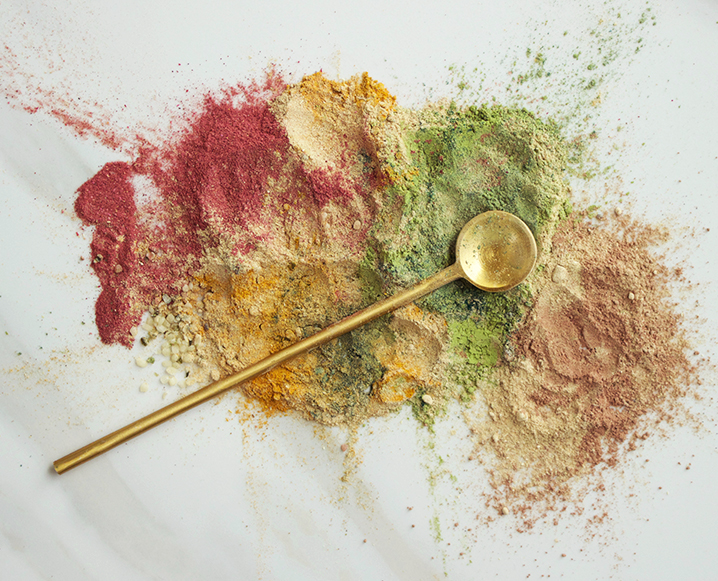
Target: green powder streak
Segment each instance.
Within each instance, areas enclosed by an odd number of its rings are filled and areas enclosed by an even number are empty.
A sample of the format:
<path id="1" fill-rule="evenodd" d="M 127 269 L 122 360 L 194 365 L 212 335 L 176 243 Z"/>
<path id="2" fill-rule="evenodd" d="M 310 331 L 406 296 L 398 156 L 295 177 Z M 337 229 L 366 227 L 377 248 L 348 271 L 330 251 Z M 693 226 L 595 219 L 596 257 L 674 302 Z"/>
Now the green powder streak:
<path id="1" fill-rule="evenodd" d="M 500 345 L 495 342 L 495 336 L 489 328 L 475 321 L 467 320 L 463 321 L 449 321 L 449 328 L 452 347 L 465 357 L 468 364 L 490 367 L 496 364 L 499 358 Z"/>

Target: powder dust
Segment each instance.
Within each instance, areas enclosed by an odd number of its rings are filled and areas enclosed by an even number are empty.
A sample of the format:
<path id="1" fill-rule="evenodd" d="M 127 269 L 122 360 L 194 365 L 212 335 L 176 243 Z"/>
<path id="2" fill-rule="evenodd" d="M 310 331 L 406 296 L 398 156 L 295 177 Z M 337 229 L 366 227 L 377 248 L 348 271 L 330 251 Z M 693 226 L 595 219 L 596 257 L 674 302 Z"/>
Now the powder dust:
<path id="1" fill-rule="evenodd" d="M 143 150 L 133 163 L 111 163 L 80 188 L 76 210 L 87 224 L 95 225 L 92 264 L 104 288 L 95 310 L 102 341 L 130 346 L 137 338 L 157 357 L 138 356 L 136 365 L 155 369 L 165 397 L 178 397 L 192 388 L 232 374 L 453 263 L 456 237 L 467 220 L 486 210 L 507 210 L 523 219 L 539 243 L 538 267 L 525 283 L 505 293 L 485 293 L 461 281 L 276 368 L 243 386 L 240 406 L 252 401 L 268 414 L 292 413 L 321 425 L 357 427 L 368 418 L 391 413 L 408 403 L 418 421 L 430 429 L 452 401 L 468 403 L 464 416 L 476 442 L 473 456 L 489 468 L 492 490 L 487 502 L 502 514 L 516 511 L 527 525 L 541 512 L 570 501 L 580 478 L 614 465 L 652 431 L 650 422 L 669 419 L 696 375 L 686 356 L 688 346 L 668 290 L 672 273 L 651 250 L 667 234 L 618 216 L 598 221 L 572 209 L 566 173 L 571 151 L 558 126 L 521 109 L 492 105 L 461 107 L 449 101 L 414 110 L 402 108 L 382 84 L 365 74 L 334 82 L 318 72 L 288 86 L 274 70 L 264 82 L 207 96 L 203 107 L 169 146 Z M 154 194 L 139 204 L 138 183 Z"/>
<path id="2" fill-rule="evenodd" d="M 227 376 L 452 263 L 456 236 L 468 219 L 490 208 L 513 212 L 530 225 L 543 248 L 564 211 L 569 189 L 560 174 L 567 155 L 557 128 L 526 113 L 495 106 L 460 110 L 447 102 L 417 111 L 402 109 L 383 85 L 365 74 L 334 82 L 317 72 L 288 87 L 273 72 L 256 92 L 240 87 L 206 99 L 205 106 L 172 148 L 144 152 L 135 164 L 120 164 L 108 179 L 88 181 L 77 210 L 98 226 L 100 242 L 122 251 L 106 254 L 98 265 L 108 299 L 98 314 L 98 327 L 112 329 L 102 339 L 129 343 L 141 330 L 132 321 L 146 296 L 150 295 L 150 316 L 141 326 L 144 341 L 166 358 L 163 386 L 185 388 Z M 242 393 L 271 413 L 291 411 L 325 425 L 356 424 L 410 402 L 418 420 L 430 427 L 450 402 L 475 390 L 477 378 L 489 373 L 511 331 L 522 317 L 531 287 L 491 295 L 459 283 L 322 347 L 245 385 Z M 142 206 L 140 214 L 152 213 L 153 220 L 139 219 L 129 228 L 123 223 L 104 228 L 103 212 L 113 213 L 113 190 L 131 193 L 138 180 L 156 192 L 154 205 Z M 181 256 L 190 256 L 189 267 L 182 267 Z M 135 280 L 145 285 L 133 294 Z M 151 270 L 160 262 L 167 268 Z"/>
<path id="3" fill-rule="evenodd" d="M 663 231 L 620 218 L 595 226 L 589 219 L 565 220 L 554 237 L 552 251 L 536 284 L 534 307 L 510 341 L 494 374 L 484 382 L 473 406 L 464 413 L 476 441 L 475 456 L 488 465 L 491 476 L 490 504 L 501 513 L 518 512 L 527 526 L 546 509 L 553 509 L 572 499 L 573 487 L 580 478 L 603 468 L 615 466 L 624 452 L 634 450 L 638 441 L 647 438 L 658 423 L 672 419 L 697 371 L 687 357 L 688 343 L 670 296 L 668 282 L 675 276 L 651 250 L 668 235 Z"/>

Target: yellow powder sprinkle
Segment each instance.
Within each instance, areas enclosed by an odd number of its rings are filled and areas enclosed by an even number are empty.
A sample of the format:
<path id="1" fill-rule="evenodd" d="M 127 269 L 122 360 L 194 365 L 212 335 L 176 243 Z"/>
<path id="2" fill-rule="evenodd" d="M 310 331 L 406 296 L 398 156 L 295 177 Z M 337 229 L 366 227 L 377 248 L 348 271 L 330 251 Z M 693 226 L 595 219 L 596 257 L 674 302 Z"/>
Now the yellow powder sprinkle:
<path id="1" fill-rule="evenodd" d="M 406 151 L 401 136 L 400 120 L 407 114 L 398 110 L 395 99 L 383 84 L 371 79 L 366 72 L 344 81 L 331 81 L 319 72 L 303 78 L 301 82 L 287 88 L 284 94 L 273 103 L 273 111 L 284 125 L 293 146 L 303 154 L 307 166 L 359 180 L 370 170 L 376 177 L 379 185 L 391 183 L 400 177 L 408 168 Z"/>

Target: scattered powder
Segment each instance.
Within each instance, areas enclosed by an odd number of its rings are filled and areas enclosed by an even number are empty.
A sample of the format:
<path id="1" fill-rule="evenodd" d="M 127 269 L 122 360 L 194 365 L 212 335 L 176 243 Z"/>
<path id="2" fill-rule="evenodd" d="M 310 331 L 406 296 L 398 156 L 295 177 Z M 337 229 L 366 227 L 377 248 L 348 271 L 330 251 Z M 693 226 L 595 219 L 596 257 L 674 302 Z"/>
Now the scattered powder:
<path id="1" fill-rule="evenodd" d="M 329 81 L 319 72 L 290 87 L 271 71 L 263 85 L 229 88 L 218 96 L 209 96 L 185 132 L 166 148 L 145 148 L 134 163 L 111 163 L 80 189 L 76 210 L 86 223 L 98 225 L 93 238 L 93 265 L 104 287 L 96 312 L 102 340 L 131 345 L 143 312 L 151 308 L 151 318 L 143 324 L 145 344 L 165 334 L 157 353 L 172 357 L 161 380 L 166 385 L 202 383 L 225 376 L 373 302 L 451 264 L 457 232 L 473 215 L 494 208 L 519 214 L 545 247 L 565 207 L 568 191 L 562 172 L 567 156 L 557 128 L 521 111 L 494 106 L 459 110 L 451 104 L 432 106 L 418 112 L 400 108 L 384 86 L 364 74 L 343 82 Z M 390 317 L 384 318 L 251 382 L 243 391 L 270 411 L 294 411 L 325 424 L 356 424 L 411 400 L 418 418 L 429 426 L 451 400 L 474 392 L 477 378 L 487 373 L 522 315 L 530 292 L 528 287 L 493 296 L 459 282 Z M 125 220 L 112 218 L 121 207 Z"/>
<path id="2" fill-rule="evenodd" d="M 95 226 L 91 263 L 103 286 L 95 314 L 102 341 L 131 346 L 136 339 L 154 348 L 164 370 L 160 383 L 185 389 L 219 379 L 449 265 L 454 259 L 454 244 L 461 227 L 477 213 L 495 209 L 513 212 L 526 222 L 539 243 L 539 266 L 526 283 L 505 293 L 484 293 L 461 281 L 290 362 L 243 386 L 242 393 L 270 413 L 294 413 L 320 424 L 357 426 L 368 418 L 392 412 L 409 402 L 417 419 L 430 428 L 452 400 L 466 402 L 465 416 L 476 442 L 475 456 L 489 467 L 493 492 L 488 502 L 502 514 L 523 513 L 528 524 L 531 504 L 550 509 L 569 499 L 575 478 L 619 461 L 621 452 L 648 435 L 645 418 L 668 419 L 694 378 L 678 316 L 668 299 L 670 273 L 650 250 L 665 234 L 618 215 L 596 227 L 586 216 L 572 213 L 566 174 L 576 144 L 567 144 L 558 127 L 519 108 L 438 103 L 416 110 L 403 109 L 385 87 L 365 74 L 335 82 L 317 72 L 289 86 L 272 70 L 263 83 L 232 87 L 205 98 L 204 105 L 169 144 L 143 147 L 132 163 L 110 163 L 79 189 L 76 211 L 86 224 Z M 137 360 L 141 368 L 154 360 Z"/>

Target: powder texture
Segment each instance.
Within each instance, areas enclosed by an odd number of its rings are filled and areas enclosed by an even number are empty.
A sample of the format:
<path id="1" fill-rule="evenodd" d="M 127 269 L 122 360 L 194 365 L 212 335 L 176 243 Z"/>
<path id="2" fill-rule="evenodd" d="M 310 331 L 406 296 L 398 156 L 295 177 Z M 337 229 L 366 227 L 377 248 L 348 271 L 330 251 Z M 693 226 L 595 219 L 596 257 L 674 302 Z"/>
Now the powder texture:
<path id="1" fill-rule="evenodd" d="M 148 297 L 142 296 L 141 281 L 137 280 L 137 257 L 133 250 L 138 237 L 133 189 L 131 183 L 131 169 L 126 163 L 110 163 L 80 188 L 75 206 L 77 214 L 85 223 L 97 225 L 91 246 L 92 267 L 100 280 L 103 288 L 96 304 L 96 323 L 101 336 L 108 343 L 117 342 L 127 346 L 131 344 L 130 334 L 124 332 L 123 320 L 129 312 L 137 320 L 144 309 L 143 303 Z"/>
<path id="2" fill-rule="evenodd" d="M 622 219 L 610 227 L 595 228 L 586 222 L 565 221 L 555 236 L 551 255 L 537 287 L 536 304 L 512 339 L 501 365 L 482 388 L 483 403 L 465 414 L 476 438 L 478 455 L 491 454 L 493 502 L 497 508 L 512 506 L 520 512 L 526 499 L 551 505 L 567 497 L 570 481 L 600 465 L 613 466 L 626 448 L 633 449 L 635 442 L 648 436 L 647 413 L 652 413 L 664 421 L 682 397 L 695 371 L 687 356 L 687 344 L 679 324 L 680 319 L 669 306 L 668 279 L 673 275 L 650 250 L 666 234 Z"/>
<path id="3" fill-rule="evenodd" d="M 367 73 L 342 82 L 329 80 L 320 72 L 306 77 L 297 85 L 289 87 L 282 96 L 273 103 L 272 107 L 285 128 L 292 144 L 304 157 L 304 162 L 311 170 L 318 169 L 339 175 L 340 179 L 356 179 L 363 174 L 368 174 L 376 188 L 391 181 L 396 177 L 395 167 L 406 157 L 401 149 L 401 129 L 397 121 L 397 110 L 396 100 L 382 84 L 370 78 Z"/>
<path id="4" fill-rule="evenodd" d="M 526 113 L 498 107 L 460 110 L 452 105 L 433 106 L 419 112 L 401 109 L 385 87 L 364 74 L 339 83 L 317 73 L 290 87 L 271 74 L 263 85 L 228 89 L 218 96 L 208 96 L 188 128 L 170 147 L 143 150 L 134 164 L 111 164 L 81 189 L 77 210 L 86 222 L 99 225 L 119 201 L 113 191 L 138 204 L 125 204 L 124 241 L 126 283 L 102 276 L 103 298 L 96 306 L 102 341 L 130 344 L 143 310 L 153 308 L 145 342 L 170 331 L 193 349 L 192 368 L 183 368 L 185 385 L 227 375 L 453 262 L 455 240 L 463 224 L 477 213 L 496 208 L 519 214 L 541 240 L 548 239 L 563 209 L 568 190 L 561 173 L 566 156 L 557 130 Z M 477 378 L 493 367 L 508 335 L 520 319 L 529 293 L 528 286 L 498 295 L 479 292 L 468 284 L 456 283 L 395 316 L 382 319 L 248 384 L 244 392 L 271 412 L 292 410 L 326 424 L 356 423 L 412 400 L 418 418 L 429 425 L 451 399 L 474 391 Z M 118 267 L 117 253 L 106 254 L 101 272 L 113 273 Z M 100 208 L 94 213 L 84 212 L 85 191 Z M 96 245 L 109 237 L 104 226 L 96 231 Z"/>
<path id="5" fill-rule="evenodd" d="M 164 147 L 142 149 L 133 163 L 110 163 L 79 189 L 77 215 L 96 228 L 92 244 L 93 265 L 103 288 L 95 310 L 102 341 L 130 346 L 137 336 L 165 360 L 161 383 L 182 390 L 230 375 L 383 297 L 406 287 L 454 263 L 454 243 L 463 225 L 480 212 L 503 209 L 520 217 L 532 231 L 539 245 L 539 266 L 525 283 L 505 293 L 483 293 L 462 280 L 244 384 L 242 394 L 268 413 L 293 413 L 322 424 L 352 426 L 410 403 L 416 418 L 430 429 L 449 403 L 461 399 L 476 445 L 474 455 L 490 468 L 492 491 L 489 501 L 502 515 L 517 511 L 531 525 L 534 505 L 553 509 L 568 498 L 578 477 L 617 462 L 622 452 L 647 435 L 646 417 L 667 418 L 693 379 L 679 318 L 668 301 L 669 272 L 650 251 L 663 233 L 622 219 L 598 228 L 584 215 L 572 213 L 565 174 L 569 150 L 558 128 L 524 110 L 500 106 L 460 107 L 452 103 L 429 105 L 420 110 L 403 109 L 385 87 L 365 74 L 335 82 L 318 72 L 291 86 L 271 72 L 264 83 L 233 87 L 207 97 L 182 134 Z"/>

